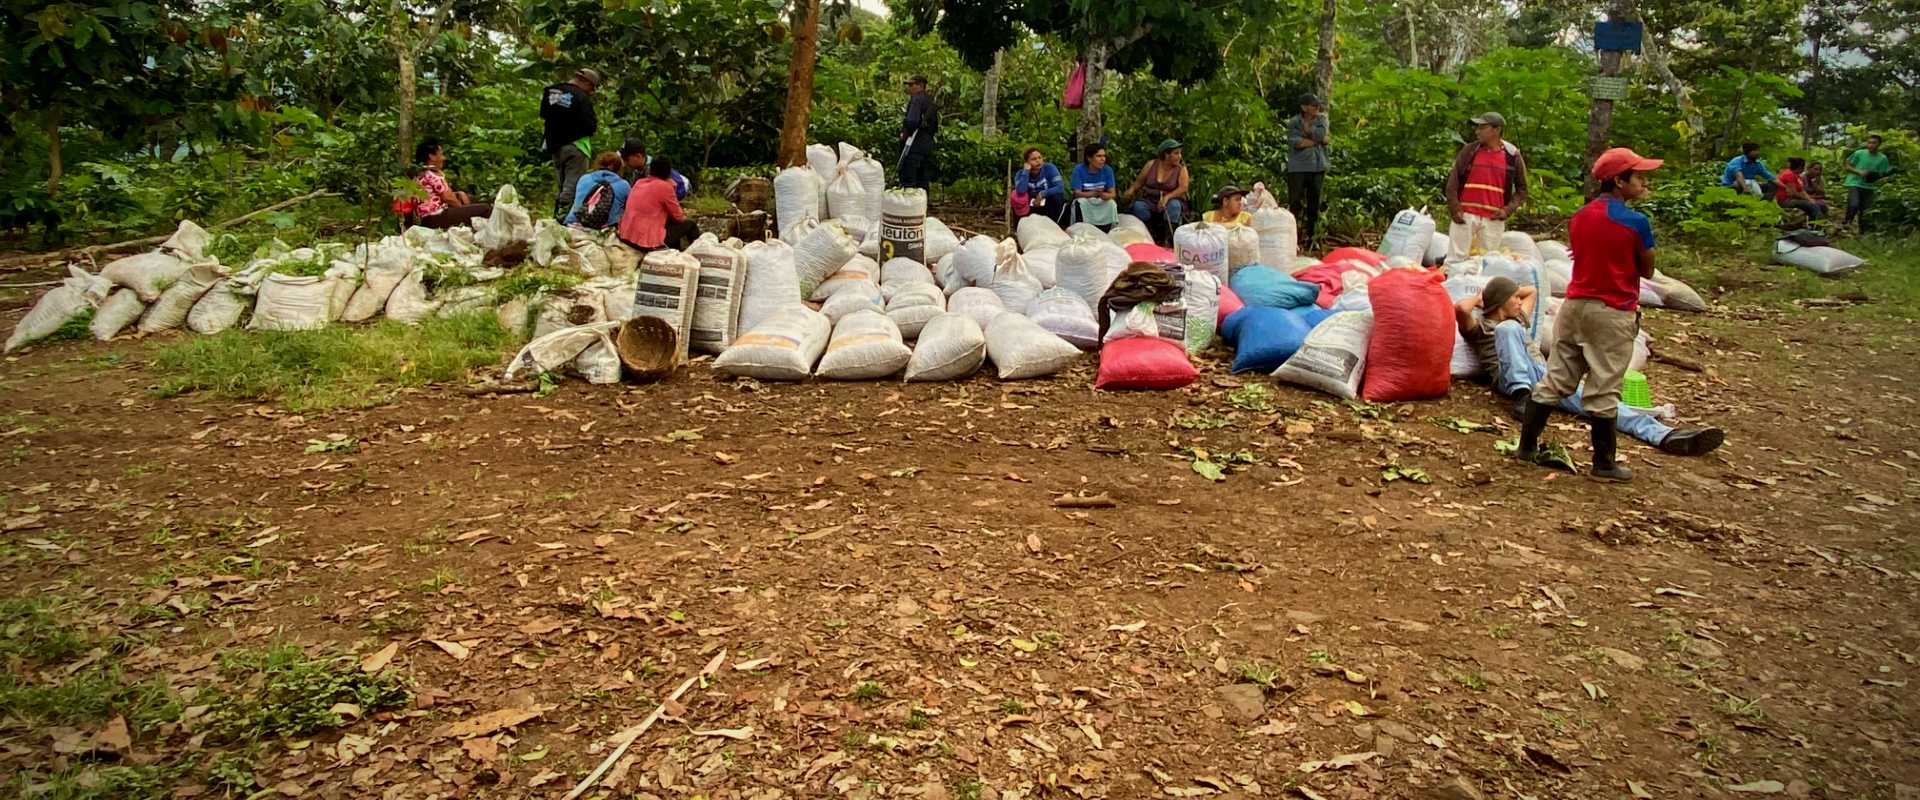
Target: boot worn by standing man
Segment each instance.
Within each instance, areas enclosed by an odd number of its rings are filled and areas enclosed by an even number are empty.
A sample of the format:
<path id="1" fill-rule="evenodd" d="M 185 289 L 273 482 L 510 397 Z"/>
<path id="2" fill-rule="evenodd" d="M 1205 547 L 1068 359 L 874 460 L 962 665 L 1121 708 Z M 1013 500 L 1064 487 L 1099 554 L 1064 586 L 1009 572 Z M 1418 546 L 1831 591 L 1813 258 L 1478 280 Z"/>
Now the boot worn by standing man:
<path id="1" fill-rule="evenodd" d="M 1649 194 L 1646 172 L 1663 165 L 1661 160 L 1641 157 L 1628 148 L 1614 148 L 1600 155 L 1591 171 L 1602 193 L 1576 213 L 1569 222 L 1569 244 L 1574 254 L 1572 277 L 1555 323 L 1556 335 L 1545 378 L 1534 386 L 1525 404 L 1518 450 L 1523 458 L 1533 459 L 1553 405 L 1580 392 L 1581 406 L 1591 425 L 1594 476 L 1619 481 L 1630 480 L 1632 471 L 1617 463 L 1615 428 L 1623 376 L 1628 369 L 1639 328 L 1639 283 L 1653 275 L 1655 238 L 1648 217 L 1627 205 Z"/>

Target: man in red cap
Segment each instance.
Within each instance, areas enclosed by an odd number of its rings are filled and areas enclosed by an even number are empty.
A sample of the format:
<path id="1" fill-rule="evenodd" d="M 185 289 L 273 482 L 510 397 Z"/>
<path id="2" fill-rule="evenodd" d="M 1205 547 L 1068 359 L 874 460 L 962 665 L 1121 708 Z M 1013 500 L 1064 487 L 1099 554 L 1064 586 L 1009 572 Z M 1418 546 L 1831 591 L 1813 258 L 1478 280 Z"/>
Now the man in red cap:
<path id="1" fill-rule="evenodd" d="M 1569 244 L 1575 261 L 1564 304 L 1556 315 L 1555 339 L 1545 378 L 1534 385 L 1525 402 L 1519 445 L 1519 455 L 1531 459 L 1538 453 L 1538 441 L 1555 404 L 1580 392 L 1581 407 L 1590 422 L 1594 476 L 1617 481 L 1631 480 L 1631 470 L 1616 463 L 1616 424 L 1622 379 L 1629 366 L 1639 326 L 1639 283 L 1653 275 L 1655 238 L 1648 217 L 1627 204 L 1649 194 L 1646 172 L 1663 165 L 1661 160 L 1642 157 L 1627 148 L 1612 148 L 1601 155 L 1593 165 L 1592 176 L 1600 182 L 1601 194 L 1579 210 L 1569 222 Z"/>

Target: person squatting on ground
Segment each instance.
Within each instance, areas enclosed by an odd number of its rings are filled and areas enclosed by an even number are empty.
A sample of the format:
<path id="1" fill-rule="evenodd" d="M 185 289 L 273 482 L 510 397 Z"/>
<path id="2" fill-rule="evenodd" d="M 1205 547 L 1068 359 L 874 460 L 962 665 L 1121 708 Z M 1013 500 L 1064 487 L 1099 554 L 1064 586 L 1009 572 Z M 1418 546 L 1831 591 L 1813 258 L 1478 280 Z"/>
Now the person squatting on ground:
<path id="1" fill-rule="evenodd" d="M 1317 96 L 1309 94 L 1300 98 L 1300 113 L 1285 121 L 1290 148 L 1285 167 L 1289 209 L 1299 224 L 1300 241 L 1303 245 L 1313 242 L 1317 223 L 1321 213 L 1324 179 L 1330 165 L 1327 149 L 1328 141 L 1328 122 L 1323 110 L 1323 103 Z"/>
<path id="2" fill-rule="evenodd" d="M 426 196 L 414 205 L 413 211 L 418 225 L 434 229 L 444 229 L 467 223 L 476 218 L 491 216 L 493 208 L 490 203 L 474 203 L 467 193 L 452 190 L 442 171 L 446 160 L 445 148 L 436 138 L 424 139 L 416 148 L 415 161 L 419 169 L 416 180 Z"/>
<path id="3" fill-rule="evenodd" d="M 665 248 L 686 249 L 699 234 L 698 225 L 686 216 L 676 196 L 671 176 L 673 171 L 670 159 L 663 156 L 654 158 L 650 164 L 648 176 L 634 183 L 629 192 L 627 202 L 617 230 L 618 237 L 626 244 L 644 253 Z"/>
<path id="4" fill-rule="evenodd" d="M 630 183 L 618 174 L 622 158 L 612 150 L 596 156 L 593 163 L 594 171 L 582 176 L 577 183 L 575 201 L 563 221 L 567 225 L 577 226 L 591 230 L 602 230 L 618 226 L 630 191 Z"/>
<path id="5" fill-rule="evenodd" d="M 1056 166 L 1047 162 L 1039 148 L 1029 148 L 1023 155 L 1023 168 L 1016 171 L 1010 204 L 1013 215 L 1017 218 L 1037 214 L 1053 220 L 1063 228 L 1071 224 L 1071 213 L 1067 198 L 1066 182 Z"/>
<path id="6" fill-rule="evenodd" d="M 1629 366 L 1640 323 L 1638 305 L 1640 280 L 1653 276 L 1655 239 L 1648 216 L 1627 206 L 1650 193 L 1645 172 L 1661 167 L 1662 160 L 1645 158 L 1626 148 L 1614 148 L 1603 153 L 1595 162 L 1591 175 L 1600 182 L 1601 194 L 1577 212 L 1569 222 L 1569 244 L 1575 260 L 1564 303 L 1556 315 L 1554 346 L 1545 372 L 1525 398 L 1517 455 L 1528 460 L 1537 459 L 1540 438 L 1554 406 L 1572 399 L 1589 420 L 1593 456 L 1593 476 L 1619 481 L 1631 480 L 1632 471 L 1616 462 L 1616 433 L 1622 379 Z M 1696 436 L 1697 446 L 1717 445 L 1719 437 L 1702 432 Z"/>
<path id="7" fill-rule="evenodd" d="M 899 136 L 902 147 L 897 167 L 898 183 L 901 187 L 927 189 L 930 183 L 932 154 L 938 127 L 938 115 L 932 98 L 927 89 L 927 78 L 915 74 L 907 80 L 905 86 L 909 95 Z"/>
<path id="8" fill-rule="evenodd" d="M 587 170 L 591 146 L 590 139 L 597 131 L 597 120 L 591 97 L 602 82 L 601 75 L 593 69 L 581 68 L 567 81 L 549 85 L 543 91 L 539 112 L 544 124 L 544 147 L 556 168 L 557 187 L 554 205 L 556 218 L 564 218 L 574 202 L 577 182 Z"/>
<path id="9" fill-rule="evenodd" d="M 1528 326 L 1538 299 L 1534 287 L 1521 287 L 1508 277 L 1497 277 L 1488 282 L 1481 294 L 1461 300 L 1454 308 L 1459 331 L 1476 354 L 1497 396 L 1514 399 L 1515 416 L 1525 418 L 1525 401 L 1534 385 L 1545 377 L 1548 369 L 1534 354 Z M 1623 404 L 1617 407 L 1616 429 L 1672 455 L 1697 456 L 1717 448 L 1724 440 L 1724 432 L 1714 428 L 1678 430 L 1661 422 L 1655 415 Z M 1558 403 L 1561 410 L 1578 415 L 1582 413 L 1582 397 L 1578 391 Z"/>
<path id="10" fill-rule="evenodd" d="M 1183 160 L 1183 144 L 1177 140 L 1165 139 L 1158 148 L 1156 158 L 1147 162 L 1126 193 L 1132 200 L 1130 213 L 1148 226 L 1156 242 L 1164 246 L 1170 245 L 1172 231 L 1184 222 L 1190 179 L 1189 171 Z"/>
<path id="11" fill-rule="evenodd" d="M 1458 260 L 1499 249 L 1507 219 L 1528 199 L 1526 162 L 1518 147 L 1504 140 L 1504 118 L 1500 113 L 1488 112 L 1471 119 L 1475 138 L 1459 151 L 1444 188 L 1453 225 L 1446 231 L 1450 244 L 1449 261 Z"/>

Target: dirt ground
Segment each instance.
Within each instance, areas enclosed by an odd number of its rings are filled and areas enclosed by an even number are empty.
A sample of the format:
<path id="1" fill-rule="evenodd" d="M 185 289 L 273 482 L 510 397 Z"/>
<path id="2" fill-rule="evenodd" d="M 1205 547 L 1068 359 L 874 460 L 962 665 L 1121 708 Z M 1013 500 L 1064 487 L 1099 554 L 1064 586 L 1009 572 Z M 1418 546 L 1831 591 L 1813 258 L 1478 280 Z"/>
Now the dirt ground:
<path id="1" fill-rule="evenodd" d="M 1657 398 L 1729 431 L 1725 448 L 1688 460 L 1623 443 L 1637 480 L 1616 486 L 1509 462 L 1494 448 L 1513 426 L 1483 388 L 1460 382 L 1449 400 L 1384 407 L 1344 404 L 1259 377 L 1229 377 L 1217 357 L 1186 391 L 1094 393 L 1091 360 L 1055 380 L 776 385 L 722 378 L 699 363 L 659 386 L 593 387 L 570 381 L 549 397 L 437 387 L 373 410 L 293 416 L 273 405 L 152 396 L 151 342 L 57 344 L 0 361 L 0 577 L 14 598 L 57 598 L 75 622 L 132 643 L 126 669 L 188 692 L 219 683 L 213 654 L 286 642 L 396 671 L 412 682 L 413 701 L 316 736 L 268 739 L 257 746 L 258 796 L 559 798 L 612 752 L 609 743 L 715 658 L 718 670 L 675 701 L 588 796 L 683 798 L 907 797 L 1710 798 L 1749 796 L 1910 799 L 1920 795 L 1920 706 L 1912 687 L 1920 645 L 1920 441 L 1913 416 L 1920 350 L 1910 328 L 1736 309 L 1705 316 L 1649 311 L 1658 350 L 1705 364 L 1705 374 L 1653 365 Z M 0 708 L 0 765 L 14 774 L 177 759 L 207 746 L 190 719 L 138 732 L 114 755 L 59 746 L 102 725 L 50 728 Z M 10 680 L 57 681 L 74 666 L 13 661 Z M 1192 468 L 1196 449 L 1234 467 L 1217 483 Z M 1584 429 L 1562 418 L 1550 435 L 1584 455 Z M 173 796 L 219 796 L 190 770 Z M 1499 430 L 1460 433 L 1433 418 L 1467 419 Z M 1112 507 L 1061 507 L 1065 496 L 1109 498 Z M 1388 464 L 1431 479 L 1383 481 Z"/>

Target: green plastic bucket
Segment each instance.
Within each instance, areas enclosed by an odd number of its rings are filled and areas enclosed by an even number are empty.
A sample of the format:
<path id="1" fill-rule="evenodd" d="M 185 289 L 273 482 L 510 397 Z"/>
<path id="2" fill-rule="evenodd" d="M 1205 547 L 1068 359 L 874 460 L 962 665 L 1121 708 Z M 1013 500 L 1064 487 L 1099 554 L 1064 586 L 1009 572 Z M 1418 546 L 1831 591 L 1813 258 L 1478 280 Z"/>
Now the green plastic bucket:
<path id="1" fill-rule="evenodd" d="M 1622 382 L 1621 397 L 1621 402 L 1635 408 L 1650 408 L 1654 405 L 1648 380 L 1645 374 L 1636 370 L 1628 370 L 1624 375 Z"/>

